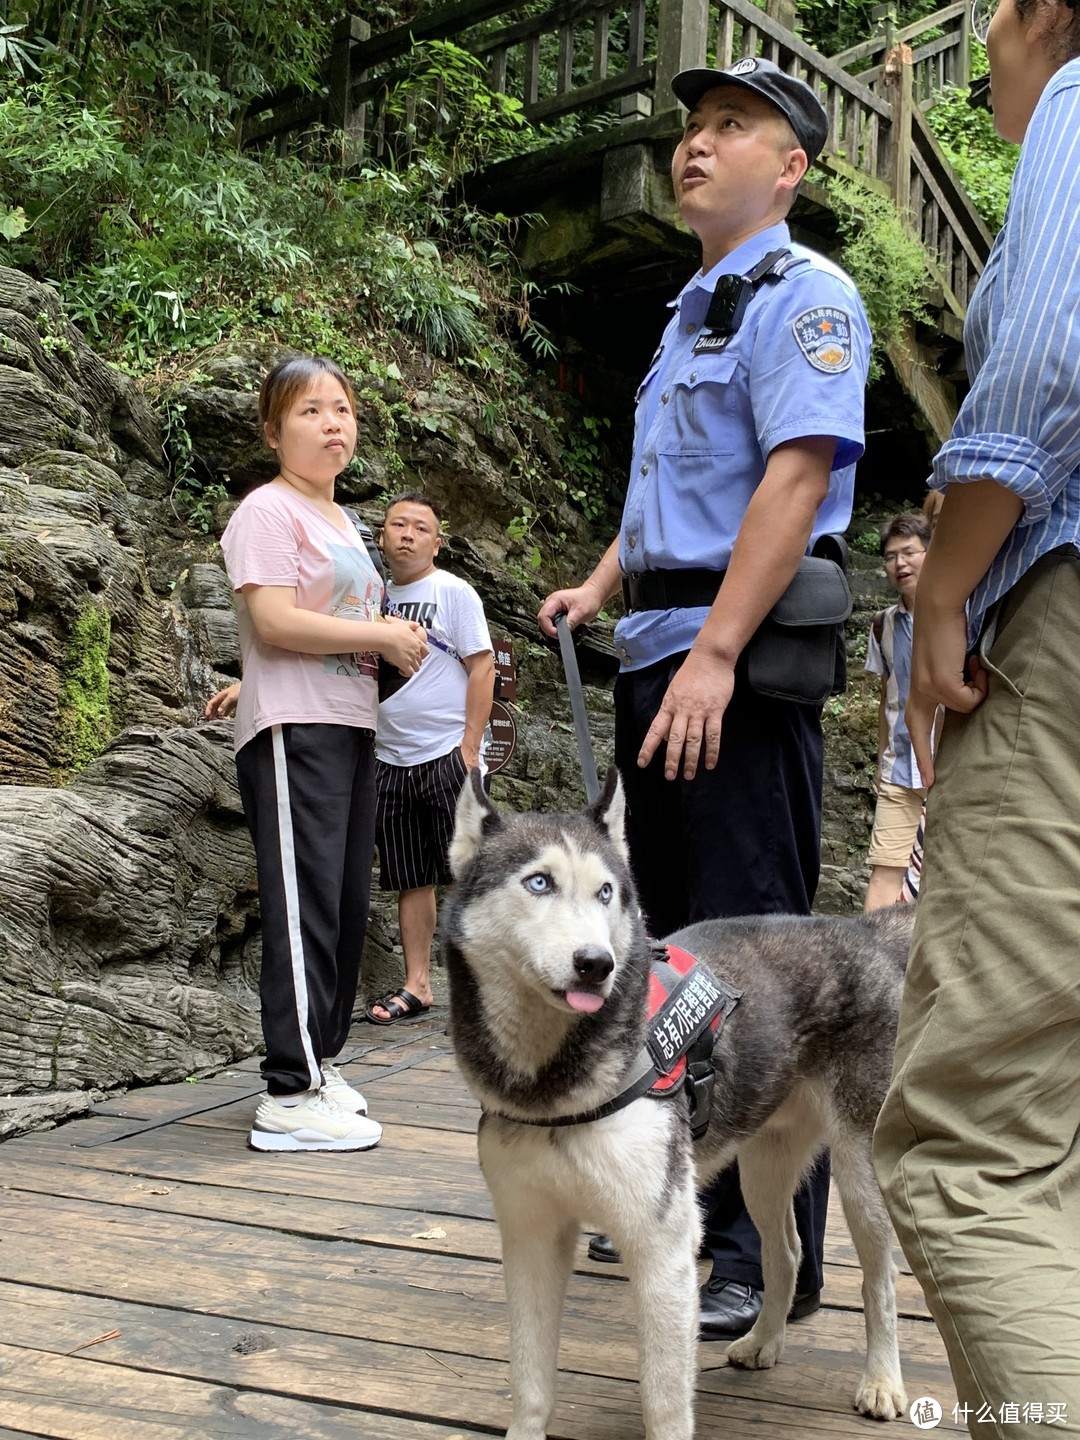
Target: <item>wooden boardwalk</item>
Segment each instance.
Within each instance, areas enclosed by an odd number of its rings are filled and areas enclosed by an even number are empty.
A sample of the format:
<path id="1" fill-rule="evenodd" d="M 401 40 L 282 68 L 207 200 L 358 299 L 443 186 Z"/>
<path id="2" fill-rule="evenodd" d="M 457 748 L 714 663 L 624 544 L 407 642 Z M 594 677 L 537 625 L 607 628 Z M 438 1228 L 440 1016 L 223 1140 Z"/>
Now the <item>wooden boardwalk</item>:
<path id="1" fill-rule="evenodd" d="M 268 1155 L 248 1151 L 244 1140 L 260 1085 L 256 1060 L 193 1083 L 154 1086 L 99 1105 L 90 1117 L 0 1145 L 0 1440 L 26 1436 L 103 1440 L 439 1440 L 503 1433 L 508 1419 L 506 1328 L 497 1232 L 475 1154 L 476 1109 L 455 1067 L 442 1015 L 408 1027 L 356 1026 L 345 1066 L 387 1129 L 381 1146 L 365 1154 Z M 874 1434 L 874 1425 L 849 1409 L 863 1344 L 859 1269 L 838 1211 L 830 1221 L 825 1308 L 791 1328 L 782 1365 L 759 1375 L 727 1368 L 721 1346 L 701 1346 L 698 1435 L 799 1440 Z M 588 1262 L 583 1238 L 564 1320 L 559 1412 L 552 1436 L 565 1440 L 641 1440 L 632 1322 L 623 1272 Z M 909 1396 L 932 1395 L 943 1405 L 948 1430 L 955 1398 L 940 1341 L 912 1277 L 900 1281 L 901 1347 Z"/>

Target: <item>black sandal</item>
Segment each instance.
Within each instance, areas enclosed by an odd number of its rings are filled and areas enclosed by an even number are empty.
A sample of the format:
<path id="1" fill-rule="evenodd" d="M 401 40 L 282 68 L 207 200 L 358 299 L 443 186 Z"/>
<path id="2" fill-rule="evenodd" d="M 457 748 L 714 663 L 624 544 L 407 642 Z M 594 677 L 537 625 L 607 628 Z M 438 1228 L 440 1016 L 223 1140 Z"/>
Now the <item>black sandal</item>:
<path id="1" fill-rule="evenodd" d="M 397 990 L 375 1000 L 365 1009 L 365 1016 L 371 1023 L 384 1026 L 419 1019 L 431 1009 L 430 1004 L 425 1005 L 414 995 L 402 986 Z M 374 1012 L 376 1006 L 383 1008 L 389 1013 L 387 1017 L 378 1016 Z"/>

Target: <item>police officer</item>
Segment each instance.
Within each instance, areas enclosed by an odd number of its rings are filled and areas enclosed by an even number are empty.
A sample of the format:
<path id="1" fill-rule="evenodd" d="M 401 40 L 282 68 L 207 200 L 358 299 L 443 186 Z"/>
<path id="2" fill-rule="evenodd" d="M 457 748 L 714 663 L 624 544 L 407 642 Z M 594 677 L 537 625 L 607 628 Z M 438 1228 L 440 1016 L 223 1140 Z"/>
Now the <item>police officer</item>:
<path id="1" fill-rule="evenodd" d="M 827 116 L 811 89 L 766 60 L 746 58 L 726 70 L 694 69 L 677 74 L 672 89 L 690 112 L 671 167 L 679 213 L 702 242 L 702 269 L 683 290 L 638 394 L 632 467 L 620 534 L 582 585 L 549 594 L 537 618 L 549 636 L 561 611 L 572 628 L 591 620 L 622 585 L 628 612 L 615 629 L 622 670 L 615 685 L 615 756 L 627 789 L 629 843 L 640 896 L 652 933 L 663 936 L 695 920 L 744 914 L 809 913 L 819 873 L 823 750 L 819 706 L 760 696 L 750 687 L 743 650 L 819 536 L 844 531 L 850 518 L 855 463 L 863 451 L 863 401 L 871 338 L 861 301 L 850 279 L 829 260 L 792 241 L 785 219 L 803 176 L 827 139 Z M 706 1240 L 713 1271 L 701 1294 L 702 1338 L 732 1339 L 748 1331 L 761 1307 L 760 1242 L 742 1203 L 735 1166 L 706 1192 Z M 794 1209 L 803 1251 L 794 1314 L 808 1314 L 819 1307 L 829 1168 L 823 1159 L 798 1192 Z"/>

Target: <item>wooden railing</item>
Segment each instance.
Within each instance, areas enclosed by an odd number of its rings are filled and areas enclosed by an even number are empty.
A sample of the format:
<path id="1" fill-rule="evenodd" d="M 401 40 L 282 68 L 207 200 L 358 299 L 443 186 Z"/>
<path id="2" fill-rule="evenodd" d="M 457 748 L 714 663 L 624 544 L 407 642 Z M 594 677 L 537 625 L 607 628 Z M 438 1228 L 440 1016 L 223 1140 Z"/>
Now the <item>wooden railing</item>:
<path id="1" fill-rule="evenodd" d="M 874 37 L 832 57 L 834 64 L 854 75 L 867 87 L 876 91 L 883 85 L 886 56 L 897 45 L 907 45 L 911 50 L 910 61 L 913 71 L 913 93 L 922 108 L 926 109 L 947 86 L 966 87 L 970 81 L 970 0 L 955 1 L 920 21 L 899 29 L 886 19 Z"/>
<path id="2" fill-rule="evenodd" d="M 653 133 L 677 133 L 682 124 L 669 85 L 678 70 L 707 63 L 723 68 L 745 56 L 764 56 L 811 85 L 827 111 L 831 134 L 818 165 L 837 174 L 856 172 L 867 183 L 888 192 L 924 244 L 948 308 L 962 315 L 992 241 L 922 117 L 921 110 L 943 85 L 968 83 L 969 20 L 966 0 L 957 0 L 917 24 L 894 31 L 886 21 L 878 35 L 829 60 L 751 0 L 657 0 L 614 0 L 556 0 L 545 12 L 493 28 L 494 21 L 521 13 L 521 0 L 459 0 L 409 27 L 373 36 L 367 24 L 352 16 L 338 26 L 324 93 L 274 98 L 248 114 L 244 145 L 273 145 L 284 152 L 320 125 L 339 135 L 343 163 L 349 167 L 379 157 L 396 143 L 384 100 L 404 74 L 403 63 L 417 41 L 450 38 L 484 63 L 491 88 L 520 100 L 526 119 L 538 125 L 572 114 L 588 117 L 591 126 L 612 126 L 611 145 L 620 144 L 619 123 L 656 114 Z"/>
<path id="3" fill-rule="evenodd" d="M 469 48 L 486 64 L 493 91 L 516 94 L 522 101 L 526 118 L 538 124 L 574 111 L 598 107 L 651 88 L 655 73 L 654 62 L 646 60 L 646 0 L 628 0 L 613 5 L 612 0 L 562 0 L 543 16 L 527 19 L 474 42 Z M 548 94 L 541 94 L 541 82 L 546 69 L 554 80 Z M 547 48 L 554 63 L 547 67 L 541 63 Z M 631 111 L 624 107 L 622 114 L 639 113 L 648 107 L 636 106 Z M 613 33 L 612 20 L 618 20 L 618 44 Z"/>

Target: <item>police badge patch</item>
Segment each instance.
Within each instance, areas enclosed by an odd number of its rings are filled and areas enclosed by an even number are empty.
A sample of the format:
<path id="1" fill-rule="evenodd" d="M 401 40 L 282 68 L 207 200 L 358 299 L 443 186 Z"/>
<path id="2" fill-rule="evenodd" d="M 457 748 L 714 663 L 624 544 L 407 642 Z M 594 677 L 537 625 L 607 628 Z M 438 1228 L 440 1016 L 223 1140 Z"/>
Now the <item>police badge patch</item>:
<path id="1" fill-rule="evenodd" d="M 811 365 L 820 371 L 831 374 L 843 373 L 851 366 L 853 356 L 850 317 L 848 313 L 835 307 L 821 306 L 805 311 L 792 322 L 792 329 L 801 350 Z"/>

